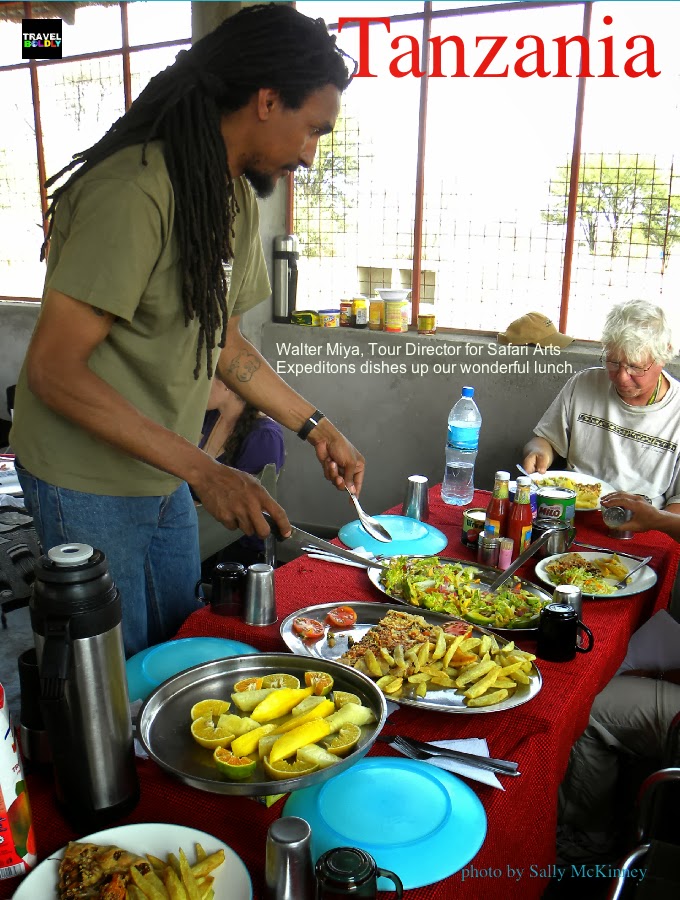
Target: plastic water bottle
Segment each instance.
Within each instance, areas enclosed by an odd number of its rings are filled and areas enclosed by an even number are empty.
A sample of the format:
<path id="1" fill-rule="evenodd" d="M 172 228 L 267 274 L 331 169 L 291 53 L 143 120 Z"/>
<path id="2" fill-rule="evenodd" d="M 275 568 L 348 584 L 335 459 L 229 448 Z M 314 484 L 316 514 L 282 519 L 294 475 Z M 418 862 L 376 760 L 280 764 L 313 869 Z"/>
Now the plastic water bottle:
<path id="1" fill-rule="evenodd" d="M 453 407 L 449 415 L 446 451 L 446 467 L 441 492 L 442 498 L 447 504 L 463 506 L 472 500 L 474 492 L 474 467 L 478 449 L 478 441 L 482 418 L 474 399 L 474 387 L 464 386 L 462 390 L 462 396 Z"/>

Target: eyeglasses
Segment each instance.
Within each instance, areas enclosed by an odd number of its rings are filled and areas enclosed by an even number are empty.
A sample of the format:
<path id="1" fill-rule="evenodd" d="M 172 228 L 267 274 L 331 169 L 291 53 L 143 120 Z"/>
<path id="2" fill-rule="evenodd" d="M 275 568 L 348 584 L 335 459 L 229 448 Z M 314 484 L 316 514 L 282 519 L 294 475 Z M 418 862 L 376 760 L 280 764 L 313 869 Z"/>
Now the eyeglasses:
<path id="1" fill-rule="evenodd" d="M 604 352 L 601 357 L 601 363 L 606 367 L 607 371 L 613 373 L 617 372 L 622 368 L 630 377 L 641 377 L 649 371 L 655 364 L 654 362 L 644 368 L 639 366 L 631 365 L 617 361 L 607 359 Z"/>

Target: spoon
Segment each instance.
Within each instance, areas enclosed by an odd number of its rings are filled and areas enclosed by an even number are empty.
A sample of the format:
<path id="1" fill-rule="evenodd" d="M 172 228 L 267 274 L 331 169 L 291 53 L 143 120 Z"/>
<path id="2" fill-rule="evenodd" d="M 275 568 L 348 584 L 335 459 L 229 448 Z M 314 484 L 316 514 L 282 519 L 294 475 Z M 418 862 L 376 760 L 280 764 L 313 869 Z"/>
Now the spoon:
<path id="1" fill-rule="evenodd" d="M 527 472 L 520 464 L 516 464 L 516 468 L 524 475 L 530 479 L 533 483 L 538 485 L 540 483 L 536 479 L 534 475 Z"/>
<path id="2" fill-rule="evenodd" d="M 382 542 L 391 542 L 392 538 L 389 532 L 374 518 L 366 514 L 363 510 L 355 494 L 350 491 L 349 487 L 345 484 L 345 487 L 353 502 L 361 524 L 370 536 L 376 540 Z"/>

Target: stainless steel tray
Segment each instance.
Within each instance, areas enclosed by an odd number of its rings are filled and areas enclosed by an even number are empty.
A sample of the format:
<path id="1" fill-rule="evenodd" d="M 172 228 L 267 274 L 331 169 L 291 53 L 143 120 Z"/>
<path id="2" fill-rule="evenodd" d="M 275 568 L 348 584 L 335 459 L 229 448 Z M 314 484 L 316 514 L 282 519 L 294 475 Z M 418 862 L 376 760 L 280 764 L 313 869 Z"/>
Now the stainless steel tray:
<path id="1" fill-rule="evenodd" d="M 397 607 L 383 603 L 345 600 L 305 607 L 291 614 L 283 620 L 280 627 L 281 635 L 285 643 L 294 653 L 328 663 L 339 659 L 347 651 L 349 635 L 357 642 L 392 609 L 404 611 L 403 606 Z M 522 705 L 534 697 L 541 689 L 542 679 L 537 667 L 532 664 L 530 685 L 518 685 L 514 694 L 502 702 L 490 707 L 466 707 L 462 693 L 452 689 L 429 690 L 424 698 L 417 699 L 395 698 L 394 703 L 442 712 L 462 714 L 476 714 L 507 710 Z M 299 616 L 308 616 L 323 622 L 328 612 L 341 605 L 350 605 L 357 614 L 357 622 L 350 629 L 328 629 L 325 637 L 315 642 L 304 642 L 292 629 L 293 620 Z M 444 624 L 451 621 L 463 621 L 454 617 L 410 606 L 411 614 L 422 616 L 429 624 Z M 335 636 L 335 646 L 329 646 L 327 638 L 329 632 Z M 486 630 L 467 623 L 471 625 L 473 632 L 479 634 Z M 508 642 L 501 636 L 497 636 L 498 644 L 504 644 Z"/>
<path id="2" fill-rule="evenodd" d="M 140 709 L 137 728 L 138 737 L 150 758 L 167 771 L 193 787 L 219 794 L 260 796 L 282 793 L 306 787 L 326 780 L 347 769 L 367 753 L 384 725 L 386 714 L 385 698 L 377 686 L 365 675 L 332 661 L 313 665 L 314 670 L 327 672 L 333 677 L 335 688 L 357 694 L 365 705 L 373 711 L 377 722 L 362 727 L 362 734 L 356 749 L 337 764 L 304 776 L 277 781 L 268 778 L 259 762 L 251 778 L 244 781 L 231 781 L 220 776 L 213 763 L 211 750 L 202 747 L 192 738 L 190 710 L 195 703 L 206 698 L 229 698 L 236 682 L 240 679 L 278 673 L 287 673 L 297 676 L 304 684 L 304 672 L 311 669 L 309 660 L 297 655 L 284 653 L 240 656 L 213 661 L 186 670 L 164 682 L 150 695 Z"/>
<path id="3" fill-rule="evenodd" d="M 484 584 L 490 585 L 497 577 L 501 570 L 491 567 L 478 564 L 468 560 L 444 557 L 438 557 L 441 563 L 448 564 L 459 563 L 466 567 L 472 567 L 479 571 L 480 581 Z M 490 630 L 511 640 L 526 638 L 535 640 L 537 633 L 538 616 L 536 619 L 536 624 L 530 627 L 512 628 L 504 628 L 491 625 L 485 626 Z M 410 609 L 422 613 L 423 609 L 410 603 L 401 597 L 389 594 L 380 583 L 381 569 L 367 570 L 368 579 L 383 594 L 398 603 L 406 605 Z M 552 600 L 552 592 L 548 592 L 541 587 L 524 579 L 513 577 L 520 581 L 524 589 L 541 598 L 544 605 Z"/>

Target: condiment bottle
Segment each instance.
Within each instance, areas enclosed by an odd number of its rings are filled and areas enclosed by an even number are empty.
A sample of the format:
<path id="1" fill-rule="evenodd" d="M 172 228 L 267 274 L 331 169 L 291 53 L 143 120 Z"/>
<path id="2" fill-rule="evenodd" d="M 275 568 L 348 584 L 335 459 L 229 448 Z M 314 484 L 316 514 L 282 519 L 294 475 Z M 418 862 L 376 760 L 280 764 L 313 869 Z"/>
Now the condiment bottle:
<path id="1" fill-rule="evenodd" d="M 493 494 L 486 511 L 485 524 L 484 529 L 486 534 L 495 537 L 501 537 L 506 536 L 508 515 L 510 510 L 509 492 L 509 473 L 505 471 L 496 471 Z"/>
<path id="2" fill-rule="evenodd" d="M 517 479 L 517 487 L 515 501 L 511 507 L 508 519 L 507 536 L 513 540 L 512 560 L 516 559 L 531 541 L 532 523 L 532 511 L 530 501 L 530 494 L 531 482 L 529 478 L 522 476 Z"/>
<path id="3" fill-rule="evenodd" d="M 353 327 L 363 329 L 367 327 L 368 323 L 368 315 L 369 313 L 367 301 L 364 297 L 355 297 L 352 302 L 352 306 L 351 323 Z"/>
<path id="4" fill-rule="evenodd" d="M 504 569 L 508 568 L 512 560 L 512 554 L 513 542 L 511 538 L 505 537 L 500 539 L 500 544 L 498 566 L 500 569 Z"/>
<path id="5" fill-rule="evenodd" d="M 392 333 L 401 333 L 403 330 L 403 322 L 402 309 L 405 301 L 401 300 L 384 300 L 384 331 Z"/>
<path id="6" fill-rule="evenodd" d="M 0 685 L 0 880 L 26 874 L 28 870 L 36 864 L 37 860 L 30 806 L 14 729 L 2 685 Z"/>
<path id="7" fill-rule="evenodd" d="M 385 306 L 384 301 L 380 298 L 371 298 L 370 302 L 369 317 L 369 330 L 373 330 L 382 331 L 384 327 L 384 310 Z"/>

